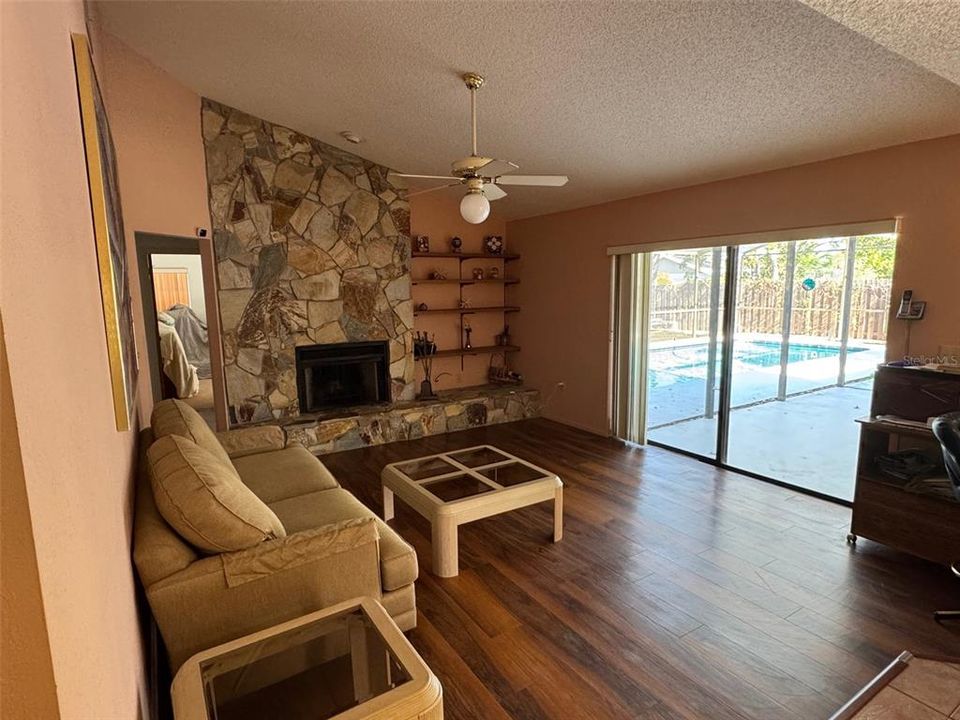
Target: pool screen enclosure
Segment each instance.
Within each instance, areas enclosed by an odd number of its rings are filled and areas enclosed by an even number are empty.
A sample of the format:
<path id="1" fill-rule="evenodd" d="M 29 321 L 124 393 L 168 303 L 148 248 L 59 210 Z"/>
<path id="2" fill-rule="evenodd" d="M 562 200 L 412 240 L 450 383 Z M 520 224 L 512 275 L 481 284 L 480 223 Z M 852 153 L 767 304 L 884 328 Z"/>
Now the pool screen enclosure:
<path id="1" fill-rule="evenodd" d="M 884 359 L 896 238 L 894 220 L 848 226 L 788 231 L 722 240 L 724 244 L 697 243 L 627 248 L 613 254 L 613 432 L 623 439 L 657 444 L 816 494 L 848 502 L 852 496 L 857 439 L 856 417 L 865 415 L 874 368 Z"/>

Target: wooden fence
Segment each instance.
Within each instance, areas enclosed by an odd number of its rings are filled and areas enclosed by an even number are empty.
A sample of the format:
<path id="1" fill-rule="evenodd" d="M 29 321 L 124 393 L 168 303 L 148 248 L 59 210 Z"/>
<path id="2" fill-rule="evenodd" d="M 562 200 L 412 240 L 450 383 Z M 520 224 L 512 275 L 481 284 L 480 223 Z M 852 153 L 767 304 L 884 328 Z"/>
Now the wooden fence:
<path id="1" fill-rule="evenodd" d="M 678 336 L 701 336 L 709 333 L 710 313 L 709 309 L 710 295 L 708 283 L 678 285 L 654 285 L 651 291 L 651 330 L 667 331 Z M 806 290 L 799 282 L 794 289 L 791 334 L 839 339 L 844 290 L 842 281 L 823 281 L 812 290 Z M 740 333 L 780 334 L 782 327 L 783 285 L 769 280 L 745 280 L 738 284 L 736 328 Z M 890 307 L 891 282 L 872 280 L 855 283 L 852 290 L 849 339 L 885 341 Z"/>

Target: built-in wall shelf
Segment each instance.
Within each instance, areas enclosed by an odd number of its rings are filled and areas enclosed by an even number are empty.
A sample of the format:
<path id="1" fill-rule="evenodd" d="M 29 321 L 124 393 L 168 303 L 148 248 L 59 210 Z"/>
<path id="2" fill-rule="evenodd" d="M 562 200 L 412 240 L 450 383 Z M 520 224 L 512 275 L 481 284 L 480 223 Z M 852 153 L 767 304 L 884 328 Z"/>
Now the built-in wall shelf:
<path id="1" fill-rule="evenodd" d="M 500 345 L 488 346 L 447 350 L 440 350 L 431 356 L 437 358 L 448 357 L 460 357 L 473 355 L 516 352 L 520 350 L 520 346 L 508 345 L 504 346 Z"/>
<path id="2" fill-rule="evenodd" d="M 495 254 L 484 252 L 420 252 L 413 250 L 411 254 L 414 275 L 411 279 L 414 307 L 423 299 L 444 307 L 414 310 L 418 330 L 423 330 L 425 326 L 441 330 L 440 337 L 446 337 L 446 345 L 454 345 L 458 342 L 444 334 L 458 324 L 460 345 L 466 340 L 465 330 L 470 326 L 466 318 L 474 316 L 471 321 L 479 326 L 473 337 L 481 343 L 498 342 L 503 336 L 503 332 L 494 338 L 487 335 L 499 321 L 504 321 L 504 332 L 509 332 L 507 325 L 508 314 L 520 311 L 520 306 L 510 304 L 507 289 L 519 284 L 518 272 L 508 272 L 506 264 L 521 257 L 516 253 Z M 468 349 L 441 349 L 430 357 L 441 358 L 460 358 L 460 370 L 464 371 L 465 357 L 487 355 L 494 361 L 503 353 L 504 359 L 502 366 L 507 367 L 506 354 L 518 352 L 521 347 L 514 345 L 481 345 Z M 465 302 L 465 287 L 484 286 L 499 289 L 486 291 L 482 296 L 473 295 L 470 299 L 479 304 L 474 307 L 459 307 Z M 448 266 L 448 270 L 440 271 L 440 262 L 432 266 L 426 260 L 440 261 L 459 260 L 459 264 Z M 472 272 L 474 266 L 483 267 L 486 278 L 473 279 Z M 416 287 L 450 287 L 449 291 L 435 290 L 426 298 L 428 291 Z M 440 276 L 449 275 L 444 280 L 427 277 L 435 269 Z M 501 277 L 493 277 L 485 270 L 491 266 L 500 269 L 493 271 Z M 473 266 L 463 261 L 473 261 Z M 476 294 L 483 291 L 471 291 Z"/>
<path id="3" fill-rule="evenodd" d="M 412 279 L 412 285 L 435 284 L 452 284 L 464 286 L 464 285 L 483 284 L 494 284 L 509 285 L 518 284 L 521 280 L 513 278 L 479 279 L 464 279 Z"/>
<path id="4" fill-rule="evenodd" d="M 415 309 L 414 315 L 445 314 L 457 314 L 464 315 L 485 312 L 516 312 L 520 310 L 520 306 L 485 306 L 487 307 L 463 308 L 447 308 L 420 310 Z"/>
<path id="5" fill-rule="evenodd" d="M 497 255 L 485 253 L 475 253 L 429 252 L 425 253 L 419 252 L 413 252 L 411 257 L 418 258 L 456 258 L 461 260 L 476 259 L 482 259 L 512 261 L 520 258 L 520 254 L 503 254 Z"/>

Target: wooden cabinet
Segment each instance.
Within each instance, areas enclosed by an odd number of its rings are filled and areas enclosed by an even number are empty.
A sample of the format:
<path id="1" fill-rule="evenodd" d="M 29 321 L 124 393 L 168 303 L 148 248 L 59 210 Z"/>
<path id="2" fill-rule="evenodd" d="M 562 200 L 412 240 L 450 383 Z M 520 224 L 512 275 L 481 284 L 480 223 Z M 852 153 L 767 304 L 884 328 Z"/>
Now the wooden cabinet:
<path id="1" fill-rule="evenodd" d="M 861 420 L 861 434 L 850 541 L 862 536 L 937 563 L 946 564 L 960 560 L 960 502 L 946 496 L 908 490 L 907 482 L 881 473 L 876 461 L 878 456 L 899 450 L 916 449 L 932 454 L 940 453 L 940 445 L 926 423 L 928 418 L 960 409 L 960 376 L 927 370 L 882 366 L 875 376 L 870 417 Z M 922 424 L 908 425 L 888 420 L 885 415 Z"/>

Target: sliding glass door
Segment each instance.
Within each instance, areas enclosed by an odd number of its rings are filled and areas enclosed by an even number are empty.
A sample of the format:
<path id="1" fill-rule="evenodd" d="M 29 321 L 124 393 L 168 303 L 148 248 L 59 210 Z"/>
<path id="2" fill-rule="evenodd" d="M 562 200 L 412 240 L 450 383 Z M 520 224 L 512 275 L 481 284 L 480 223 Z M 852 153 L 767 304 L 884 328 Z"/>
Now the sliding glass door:
<path id="1" fill-rule="evenodd" d="M 843 500 L 851 500 L 857 448 L 857 418 L 867 414 L 874 368 L 884 360 L 896 234 L 800 239 L 647 253 L 646 438 L 654 443 L 696 455 L 725 466 Z"/>
<path id="2" fill-rule="evenodd" d="M 726 252 L 723 247 L 650 253 L 647 414 L 648 439 L 706 457 L 716 457 L 717 447 L 720 376 L 723 339 L 721 329 L 726 268 Z"/>
<path id="3" fill-rule="evenodd" d="M 895 239 L 891 235 L 806 240 L 738 246 L 736 274 L 736 306 L 730 379 L 731 394 L 725 464 L 831 497 L 852 500 L 858 440 L 857 418 L 868 414 L 872 372 L 883 361 Z M 877 262 L 875 269 L 868 267 L 870 257 Z"/>

